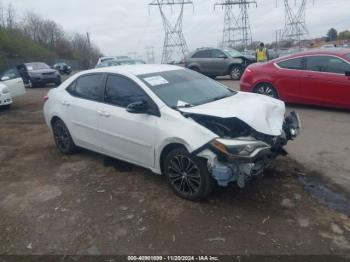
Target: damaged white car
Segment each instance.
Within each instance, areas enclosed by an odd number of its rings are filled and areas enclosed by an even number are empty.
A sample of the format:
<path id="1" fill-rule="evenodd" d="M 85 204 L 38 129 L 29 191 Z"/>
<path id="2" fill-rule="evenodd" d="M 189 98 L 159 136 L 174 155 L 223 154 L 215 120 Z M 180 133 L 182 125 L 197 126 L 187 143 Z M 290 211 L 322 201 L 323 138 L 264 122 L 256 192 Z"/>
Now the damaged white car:
<path id="1" fill-rule="evenodd" d="M 226 186 L 230 183 L 237 183 L 239 187 L 243 187 L 255 176 L 261 174 L 266 166 L 279 154 L 285 154 L 283 147 L 298 135 L 301 124 L 296 113 L 292 112 L 289 116 L 285 117 L 285 107 L 282 101 L 256 94 L 236 92 L 213 80 L 196 72 L 175 66 L 163 65 L 133 65 L 89 70 L 73 76 L 56 89 L 51 90 L 45 98 L 44 113 L 47 124 L 52 129 L 55 142 L 60 151 L 66 154 L 72 154 L 77 147 L 82 147 L 147 168 L 158 174 L 164 174 L 176 194 L 186 199 L 197 200 L 207 197 L 215 186 Z"/>

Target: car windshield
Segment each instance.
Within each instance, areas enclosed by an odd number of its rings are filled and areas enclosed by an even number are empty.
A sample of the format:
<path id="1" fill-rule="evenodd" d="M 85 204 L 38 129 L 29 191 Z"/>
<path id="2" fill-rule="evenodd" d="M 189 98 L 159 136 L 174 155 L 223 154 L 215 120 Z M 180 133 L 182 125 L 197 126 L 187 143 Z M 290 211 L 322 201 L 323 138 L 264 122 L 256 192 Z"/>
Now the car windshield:
<path id="1" fill-rule="evenodd" d="M 44 63 L 29 63 L 25 65 L 27 66 L 26 67 L 28 71 L 36 70 L 49 69 L 50 69 L 50 67 Z"/>
<path id="2" fill-rule="evenodd" d="M 174 108 L 179 107 L 188 107 L 200 105 L 221 99 L 237 94 L 220 83 L 200 74 L 190 70 L 184 70 L 180 69 L 180 70 L 167 71 L 138 76 L 160 99 L 170 107 Z"/>
<path id="3" fill-rule="evenodd" d="M 232 50 L 225 50 L 225 51 L 229 56 L 234 57 L 243 56 L 242 53 L 241 53 L 238 51 L 234 49 L 230 49 Z"/>

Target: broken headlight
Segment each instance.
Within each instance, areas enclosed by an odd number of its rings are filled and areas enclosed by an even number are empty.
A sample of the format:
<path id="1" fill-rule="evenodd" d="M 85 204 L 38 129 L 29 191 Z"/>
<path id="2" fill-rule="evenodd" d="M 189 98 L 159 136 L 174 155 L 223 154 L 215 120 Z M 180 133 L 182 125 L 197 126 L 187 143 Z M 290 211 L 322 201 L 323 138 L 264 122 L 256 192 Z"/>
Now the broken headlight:
<path id="1" fill-rule="evenodd" d="M 227 155 L 235 157 L 253 157 L 263 150 L 272 148 L 269 145 L 261 141 L 254 140 L 253 138 L 250 138 L 246 137 L 248 138 L 234 139 L 216 139 L 214 140 L 209 144 L 221 152 Z"/>

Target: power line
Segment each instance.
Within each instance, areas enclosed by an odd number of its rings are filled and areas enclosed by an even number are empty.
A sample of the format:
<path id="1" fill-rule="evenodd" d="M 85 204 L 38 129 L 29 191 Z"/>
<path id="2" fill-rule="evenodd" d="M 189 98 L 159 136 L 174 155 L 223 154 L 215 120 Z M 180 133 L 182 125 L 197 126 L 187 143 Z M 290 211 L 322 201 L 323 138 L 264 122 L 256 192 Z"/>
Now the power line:
<path id="1" fill-rule="evenodd" d="M 150 3 L 149 6 L 157 6 L 159 9 L 162 18 L 165 35 L 162 57 L 162 63 L 166 63 L 173 62 L 177 60 L 181 59 L 189 52 L 187 44 L 183 34 L 182 27 L 184 8 L 185 5 L 189 4 L 193 5 L 193 2 L 189 0 L 155 0 Z M 164 11 L 164 7 L 170 7 L 173 12 L 173 6 L 179 6 L 180 9 L 175 25 L 172 25 L 170 21 L 167 17 Z"/>
<path id="2" fill-rule="evenodd" d="M 242 46 L 246 49 L 252 44 L 252 37 L 250 23 L 248 13 L 248 9 L 251 3 L 257 5 L 256 0 L 220 0 L 214 4 L 214 9 L 216 6 L 220 6 L 225 9 L 224 24 L 222 44 L 223 48 L 232 48 Z M 239 13 L 237 16 L 233 7 L 238 6 Z"/>

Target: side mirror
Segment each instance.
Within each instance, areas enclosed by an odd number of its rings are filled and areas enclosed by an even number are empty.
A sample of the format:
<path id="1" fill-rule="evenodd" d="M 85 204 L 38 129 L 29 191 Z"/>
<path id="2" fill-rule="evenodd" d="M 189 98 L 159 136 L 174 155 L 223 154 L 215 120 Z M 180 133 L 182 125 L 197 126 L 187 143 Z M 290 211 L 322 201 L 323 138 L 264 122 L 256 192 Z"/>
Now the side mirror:
<path id="1" fill-rule="evenodd" d="M 1 81 L 6 81 L 10 80 L 10 77 L 6 76 L 3 76 L 1 79 Z"/>
<path id="2" fill-rule="evenodd" d="M 134 102 L 128 105 L 126 109 L 128 113 L 138 114 L 147 113 L 149 109 L 149 106 L 147 102 L 143 100 L 135 102 Z"/>
<path id="3" fill-rule="evenodd" d="M 345 74 L 345 76 L 350 77 L 350 71 L 346 71 Z"/>

